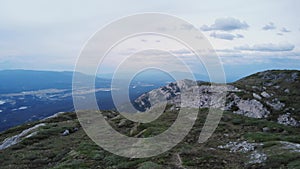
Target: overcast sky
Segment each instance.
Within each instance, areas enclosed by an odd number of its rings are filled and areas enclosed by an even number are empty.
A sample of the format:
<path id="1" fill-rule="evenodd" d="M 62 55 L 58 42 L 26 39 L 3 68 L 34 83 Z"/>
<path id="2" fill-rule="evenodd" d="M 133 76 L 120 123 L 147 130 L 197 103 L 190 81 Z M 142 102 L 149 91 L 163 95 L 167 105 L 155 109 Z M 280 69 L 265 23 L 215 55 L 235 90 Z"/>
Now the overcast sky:
<path id="1" fill-rule="evenodd" d="M 154 1 L 131 0 L 127 1 L 117 1 L 111 0 L 107 1 L 49 0 L 0 0 L 0 69 L 23 69 L 46 70 L 73 70 L 80 51 L 87 40 L 98 30 L 112 21 L 125 16 L 145 12 L 160 12 L 177 16 L 189 22 L 204 33 L 220 56 L 226 73 L 233 77 L 241 77 L 259 71 L 269 69 L 300 69 L 300 0 L 253 0 L 248 2 L 239 0 L 223 1 L 201 1 L 197 0 L 191 1 L 178 1 L 174 0 Z"/>

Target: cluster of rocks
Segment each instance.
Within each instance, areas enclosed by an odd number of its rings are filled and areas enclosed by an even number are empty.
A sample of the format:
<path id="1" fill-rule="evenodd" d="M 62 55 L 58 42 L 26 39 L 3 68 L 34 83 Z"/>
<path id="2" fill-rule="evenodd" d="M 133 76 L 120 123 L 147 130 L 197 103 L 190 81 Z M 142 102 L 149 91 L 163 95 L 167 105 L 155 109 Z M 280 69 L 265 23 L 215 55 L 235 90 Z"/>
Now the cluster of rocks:
<path id="1" fill-rule="evenodd" d="M 199 85 L 195 82 L 191 80 L 180 80 L 182 81 L 175 82 L 163 87 L 156 89 L 144 94 L 135 100 L 135 104 L 144 110 L 149 110 L 152 105 L 168 102 L 178 109 L 181 107 L 204 108 L 218 108 L 224 110 L 233 111 L 231 112 L 253 118 L 266 118 L 270 116 L 272 111 L 282 111 L 287 105 L 274 96 L 274 94 L 267 91 L 267 87 L 262 87 L 252 86 L 257 91 L 252 93 L 252 97 L 240 97 L 240 94 L 246 94 L 247 96 L 251 93 L 239 89 L 232 85 L 208 85 L 204 83 Z M 277 123 L 294 126 L 300 126 L 300 123 L 288 114 L 285 114 L 278 117 Z M 260 74 L 261 78 L 269 80 L 279 79 L 286 76 L 285 74 L 274 75 L 266 72 Z M 298 74 L 289 75 L 290 80 L 294 80 L 298 78 Z M 289 92 L 289 90 L 285 88 L 284 92 Z M 278 85 L 274 87 L 281 88 Z M 227 96 L 224 94 L 227 92 Z"/>
<path id="2" fill-rule="evenodd" d="M 263 144 L 253 143 L 248 143 L 247 141 L 243 141 L 241 142 L 230 142 L 225 145 L 222 145 L 218 146 L 218 148 L 223 149 L 230 149 L 230 152 L 233 153 L 237 152 L 246 153 L 250 151 L 253 151 L 254 150 L 256 146 L 261 145 Z"/>
<path id="3" fill-rule="evenodd" d="M 253 164 L 257 163 L 258 164 L 262 163 L 267 160 L 267 155 L 263 153 L 256 150 L 257 145 L 258 146 L 262 146 L 264 144 L 260 143 L 248 143 L 247 141 L 243 141 L 241 142 L 230 142 L 225 145 L 221 145 L 217 147 L 219 148 L 222 149 L 230 149 L 230 152 L 233 153 L 239 152 L 240 153 L 246 153 L 251 152 L 249 156 L 249 164 Z"/>
<path id="4" fill-rule="evenodd" d="M 300 122 L 295 119 L 296 118 L 291 117 L 291 114 L 289 113 L 285 113 L 287 114 L 280 115 L 277 120 L 278 123 L 281 124 L 288 126 L 293 126 L 297 127 L 300 126 Z"/>
<path id="5" fill-rule="evenodd" d="M 234 93 L 231 93 L 228 97 L 228 98 L 230 101 L 227 105 L 227 110 L 232 110 L 233 112 L 234 113 L 243 115 L 248 117 L 257 118 L 263 118 L 267 117 L 270 113 L 264 106 L 263 104 L 255 99 L 248 100 L 244 100 L 239 97 Z"/>
<path id="6" fill-rule="evenodd" d="M 272 99 L 271 103 L 270 101 L 266 101 L 266 104 L 273 108 L 275 110 L 280 110 L 285 107 L 285 104 L 281 102 L 276 98 Z"/>
<path id="7" fill-rule="evenodd" d="M 176 83 L 172 83 L 168 85 L 158 89 L 153 90 L 139 97 L 135 102 L 137 105 L 144 106 L 145 110 L 149 109 L 153 105 L 163 102 L 167 100 L 171 104 L 173 104 L 177 107 L 182 107 L 205 108 L 219 108 L 225 110 L 232 110 L 234 113 L 243 115 L 254 118 L 263 118 L 267 117 L 271 113 L 260 102 L 255 99 L 247 100 L 243 100 L 234 93 L 242 91 L 231 85 L 216 85 L 218 86 L 202 85 L 198 86 L 190 80 L 183 80 Z M 263 92 L 261 95 L 264 97 L 270 97 L 269 93 Z M 225 97 L 225 92 L 230 92 L 229 96 Z M 226 99 L 231 101 L 225 104 Z M 180 90 L 185 90 L 184 92 L 180 92 Z M 261 98 L 259 95 L 256 96 Z"/>
<path id="8" fill-rule="evenodd" d="M 250 154 L 250 159 L 248 163 L 251 164 L 259 164 L 265 162 L 267 159 L 267 155 L 264 153 L 260 152 L 256 150 L 254 151 Z"/>
<path id="9" fill-rule="evenodd" d="M 60 135 L 64 136 L 66 136 L 70 135 L 70 134 L 75 132 L 79 130 L 77 129 L 79 128 L 75 127 L 71 130 L 72 129 L 68 129 L 64 130 L 64 132 Z"/>
<path id="10" fill-rule="evenodd" d="M 143 106 L 145 109 L 149 109 L 153 105 L 163 102 L 167 102 L 176 106 L 177 107 L 207 108 L 212 107 L 219 108 L 224 106 L 225 100 L 225 92 L 229 89 L 234 90 L 238 90 L 232 86 L 221 85 L 217 86 L 203 85 L 198 86 L 197 83 L 191 80 L 182 80 L 175 83 L 171 83 L 168 85 L 151 91 L 141 96 L 135 100 L 135 104 Z"/>

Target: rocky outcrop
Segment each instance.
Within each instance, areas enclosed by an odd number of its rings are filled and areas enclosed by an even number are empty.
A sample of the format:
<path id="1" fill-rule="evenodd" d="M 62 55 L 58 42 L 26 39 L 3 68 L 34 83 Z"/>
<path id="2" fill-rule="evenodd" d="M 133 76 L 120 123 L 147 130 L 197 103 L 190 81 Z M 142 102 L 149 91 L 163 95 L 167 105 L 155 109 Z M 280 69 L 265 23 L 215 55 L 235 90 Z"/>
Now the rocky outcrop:
<path id="1" fill-rule="evenodd" d="M 263 96 L 265 98 L 270 98 L 272 96 L 269 94 L 265 91 L 264 90 L 261 94 L 261 96 Z"/>
<path id="2" fill-rule="evenodd" d="M 288 142 L 282 141 L 280 142 L 283 146 L 283 148 L 289 150 L 293 152 L 297 152 L 300 153 L 300 144 Z"/>
<path id="3" fill-rule="evenodd" d="M 255 99 L 251 99 L 245 100 L 237 96 L 236 92 L 242 92 L 239 89 L 231 85 L 220 85 L 216 86 L 204 85 L 195 86 L 192 81 L 188 80 L 183 80 L 176 83 L 172 83 L 168 85 L 158 89 L 153 90 L 148 93 L 144 94 L 135 101 L 135 103 L 144 109 L 149 109 L 153 105 L 158 104 L 162 102 L 167 101 L 171 104 L 173 104 L 177 107 L 182 107 L 205 108 L 219 108 L 225 110 L 233 111 L 234 113 L 244 115 L 248 117 L 257 118 L 263 118 L 267 117 L 270 113 L 264 106 L 263 104 Z M 221 97 L 224 92 L 232 93 L 225 98 Z M 180 91 L 180 89 L 189 92 L 183 92 L 183 95 Z M 230 100 L 226 104 L 224 103 L 225 99 Z"/>
<path id="4" fill-rule="evenodd" d="M 279 124 L 281 124 L 289 126 L 296 126 L 296 127 L 300 126 L 300 122 L 299 122 L 295 119 L 293 117 L 292 118 L 290 113 L 289 113 L 285 113 L 287 114 L 280 115 L 277 120 Z"/>
<path id="5" fill-rule="evenodd" d="M 266 101 L 266 104 L 273 108 L 275 110 L 280 110 L 285 107 L 285 104 L 281 102 L 276 98 L 274 99 L 271 100 L 273 101 Z"/>
<path id="6" fill-rule="evenodd" d="M 296 126 L 300 126 L 298 121 L 296 119 L 300 120 L 300 116 L 297 111 L 299 110 L 299 89 L 296 87 L 299 86 L 299 71 L 286 70 L 282 71 L 279 70 L 267 71 L 254 74 L 229 85 L 211 85 L 208 83 L 198 82 L 198 87 L 192 80 L 184 80 L 172 83 L 166 86 L 156 89 L 144 94 L 135 100 L 135 104 L 144 110 L 148 109 L 155 104 L 161 103 L 166 101 L 175 106 L 171 108 L 178 111 L 180 107 L 205 108 L 217 108 L 229 111 L 252 118 L 266 118 L 273 120 L 278 118 L 277 122 L 281 124 Z M 222 99 L 222 93 L 227 92 L 225 105 Z M 287 112 L 293 114 L 293 118 L 283 114 Z M 183 94 L 180 90 L 188 91 Z"/>
<path id="7" fill-rule="evenodd" d="M 256 143 L 248 143 L 247 141 L 244 141 L 240 142 L 230 142 L 225 145 L 222 145 L 218 146 L 218 148 L 223 149 L 229 149 L 231 153 L 242 152 L 240 153 L 245 153 L 255 150 L 255 147 L 259 145 L 263 145 L 262 144 Z"/>
<path id="8" fill-rule="evenodd" d="M 5 139 L 0 146 L 0 150 L 1 150 L 5 149 L 22 141 L 23 139 L 28 138 L 36 134 L 37 134 L 37 132 L 33 132 L 33 131 L 42 126 L 45 126 L 45 123 L 41 123 L 39 124 L 38 124 L 30 128 L 23 131 L 19 134 Z"/>
<path id="9" fill-rule="evenodd" d="M 248 163 L 251 164 L 259 164 L 265 162 L 267 159 L 267 155 L 264 153 L 260 152 L 256 150 L 254 151 L 250 154 L 250 159 Z"/>
<path id="10" fill-rule="evenodd" d="M 158 104 L 162 102 L 166 102 L 173 104 L 177 107 L 207 108 L 211 107 L 218 108 L 224 107 L 224 99 L 222 99 L 221 94 L 225 95 L 226 90 L 234 91 L 238 89 L 233 86 L 227 85 L 209 86 L 211 85 L 200 85 L 198 86 L 196 82 L 189 80 L 182 80 L 175 83 L 170 83 L 169 85 L 156 89 L 144 94 L 135 100 L 136 105 L 145 110 L 150 108 L 153 105 Z M 186 99 L 180 99 L 184 97 Z"/>
<path id="11" fill-rule="evenodd" d="M 241 141 L 243 142 L 230 142 L 225 145 L 222 145 L 218 146 L 218 148 L 223 149 L 230 149 L 228 150 L 232 153 L 249 153 L 250 151 L 249 160 L 246 164 L 259 164 L 265 162 L 267 159 L 267 155 L 255 149 L 259 146 L 263 146 L 263 143 L 250 143 L 246 141 Z"/>
<path id="12" fill-rule="evenodd" d="M 227 110 L 232 110 L 234 113 L 243 115 L 248 117 L 257 118 L 263 118 L 267 117 L 270 113 L 263 105 L 262 103 L 254 99 L 248 100 L 244 100 L 239 97 L 234 93 L 232 93 L 228 96 L 228 100 L 230 100 L 230 101 L 227 105 Z"/>
<path id="13" fill-rule="evenodd" d="M 255 93 L 253 93 L 253 97 L 256 99 L 261 100 L 263 98 L 261 96 Z"/>

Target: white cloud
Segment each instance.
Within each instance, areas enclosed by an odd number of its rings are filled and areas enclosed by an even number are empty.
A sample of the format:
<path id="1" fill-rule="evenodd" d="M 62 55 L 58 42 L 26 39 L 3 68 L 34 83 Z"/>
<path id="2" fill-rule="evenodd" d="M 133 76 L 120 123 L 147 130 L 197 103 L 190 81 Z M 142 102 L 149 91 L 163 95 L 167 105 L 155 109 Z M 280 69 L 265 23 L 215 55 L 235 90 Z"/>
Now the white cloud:
<path id="1" fill-rule="evenodd" d="M 264 30 L 271 30 L 276 29 L 276 27 L 274 23 L 273 22 L 269 22 L 269 23 L 261 28 Z"/>
<path id="2" fill-rule="evenodd" d="M 201 28 L 201 30 L 206 31 L 219 30 L 226 31 L 230 31 L 243 29 L 247 29 L 249 26 L 245 21 L 241 21 L 237 19 L 230 17 L 226 18 L 220 18 L 215 20 L 215 23 L 210 26 L 204 25 Z"/>
<path id="3" fill-rule="evenodd" d="M 263 64 L 267 64 L 271 63 L 276 64 L 274 63 L 284 62 L 285 64 L 289 63 L 294 65 L 294 64 L 299 62 L 300 60 L 300 52 L 275 52 L 277 53 L 271 52 L 261 52 L 251 51 L 243 52 L 236 50 L 226 51 L 228 50 L 217 50 L 217 52 L 221 59 L 224 65 L 244 65 Z"/>
<path id="4" fill-rule="evenodd" d="M 236 50 L 248 51 L 252 51 L 267 52 L 278 52 L 287 51 L 291 51 L 296 47 L 292 44 L 286 43 L 272 44 L 274 43 L 266 43 L 264 44 L 256 44 L 252 46 L 246 45 L 235 47 Z"/>
<path id="5" fill-rule="evenodd" d="M 283 27 L 279 30 L 282 32 L 286 33 L 291 32 L 291 31 L 284 27 Z"/>
<path id="6" fill-rule="evenodd" d="M 210 34 L 211 37 L 219 39 L 229 40 L 233 40 L 237 38 L 243 38 L 244 36 L 240 34 L 236 34 L 236 35 L 228 33 L 218 33 L 214 32 Z"/>

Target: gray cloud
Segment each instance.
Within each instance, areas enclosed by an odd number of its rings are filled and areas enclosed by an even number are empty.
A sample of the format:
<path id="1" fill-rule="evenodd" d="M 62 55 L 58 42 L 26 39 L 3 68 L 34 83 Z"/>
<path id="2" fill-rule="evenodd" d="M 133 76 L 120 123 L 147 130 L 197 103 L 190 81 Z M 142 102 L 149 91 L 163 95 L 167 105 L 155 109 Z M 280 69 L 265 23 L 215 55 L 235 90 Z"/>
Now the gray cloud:
<path id="1" fill-rule="evenodd" d="M 276 29 L 276 27 L 274 23 L 273 22 L 269 22 L 269 23 L 261 28 L 264 30 L 271 30 Z"/>
<path id="2" fill-rule="evenodd" d="M 294 45 L 287 43 L 281 43 L 277 44 L 270 43 L 266 44 L 257 44 L 252 46 L 246 45 L 233 48 L 237 50 L 252 51 L 269 52 L 277 52 L 288 51 L 292 51 L 295 47 Z"/>
<path id="3" fill-rule="evenodd" d="M 286 33 L 291 32 L 291 31 L 284 27 L 283 27 L 279 30 L 282 32 Z"/>
<path id="4" fill-rule="evenodd" d="M 277 33 L 277 35 L 282 36 L 283 36 L 283 33 L 279 33 L 281 32 Z"/>
<path id="5" fill-rule="evenodd" d="M 201 30 L 206 31 L 219 30 L 226 31 L 230 31 L 243 29 L 247 29 L 249 26 L 245 21 L 241 21 L 237 19 L 230 17 L 226 18 L 220 18 L 215 20 L 214 24 L 210 25 L 212 26 L 203 25 L 201 28 Z"/>
<path id="6" fill-rule="evenodd" d="M 233 40 L 237 38 L 244 38 L 244 36 L 240 34 L 236 34 L 236 35 L 228 33 L 218 33 L 214 32 L 210 34 L 211 37 L 219 39 L 229 40 Z"/>

